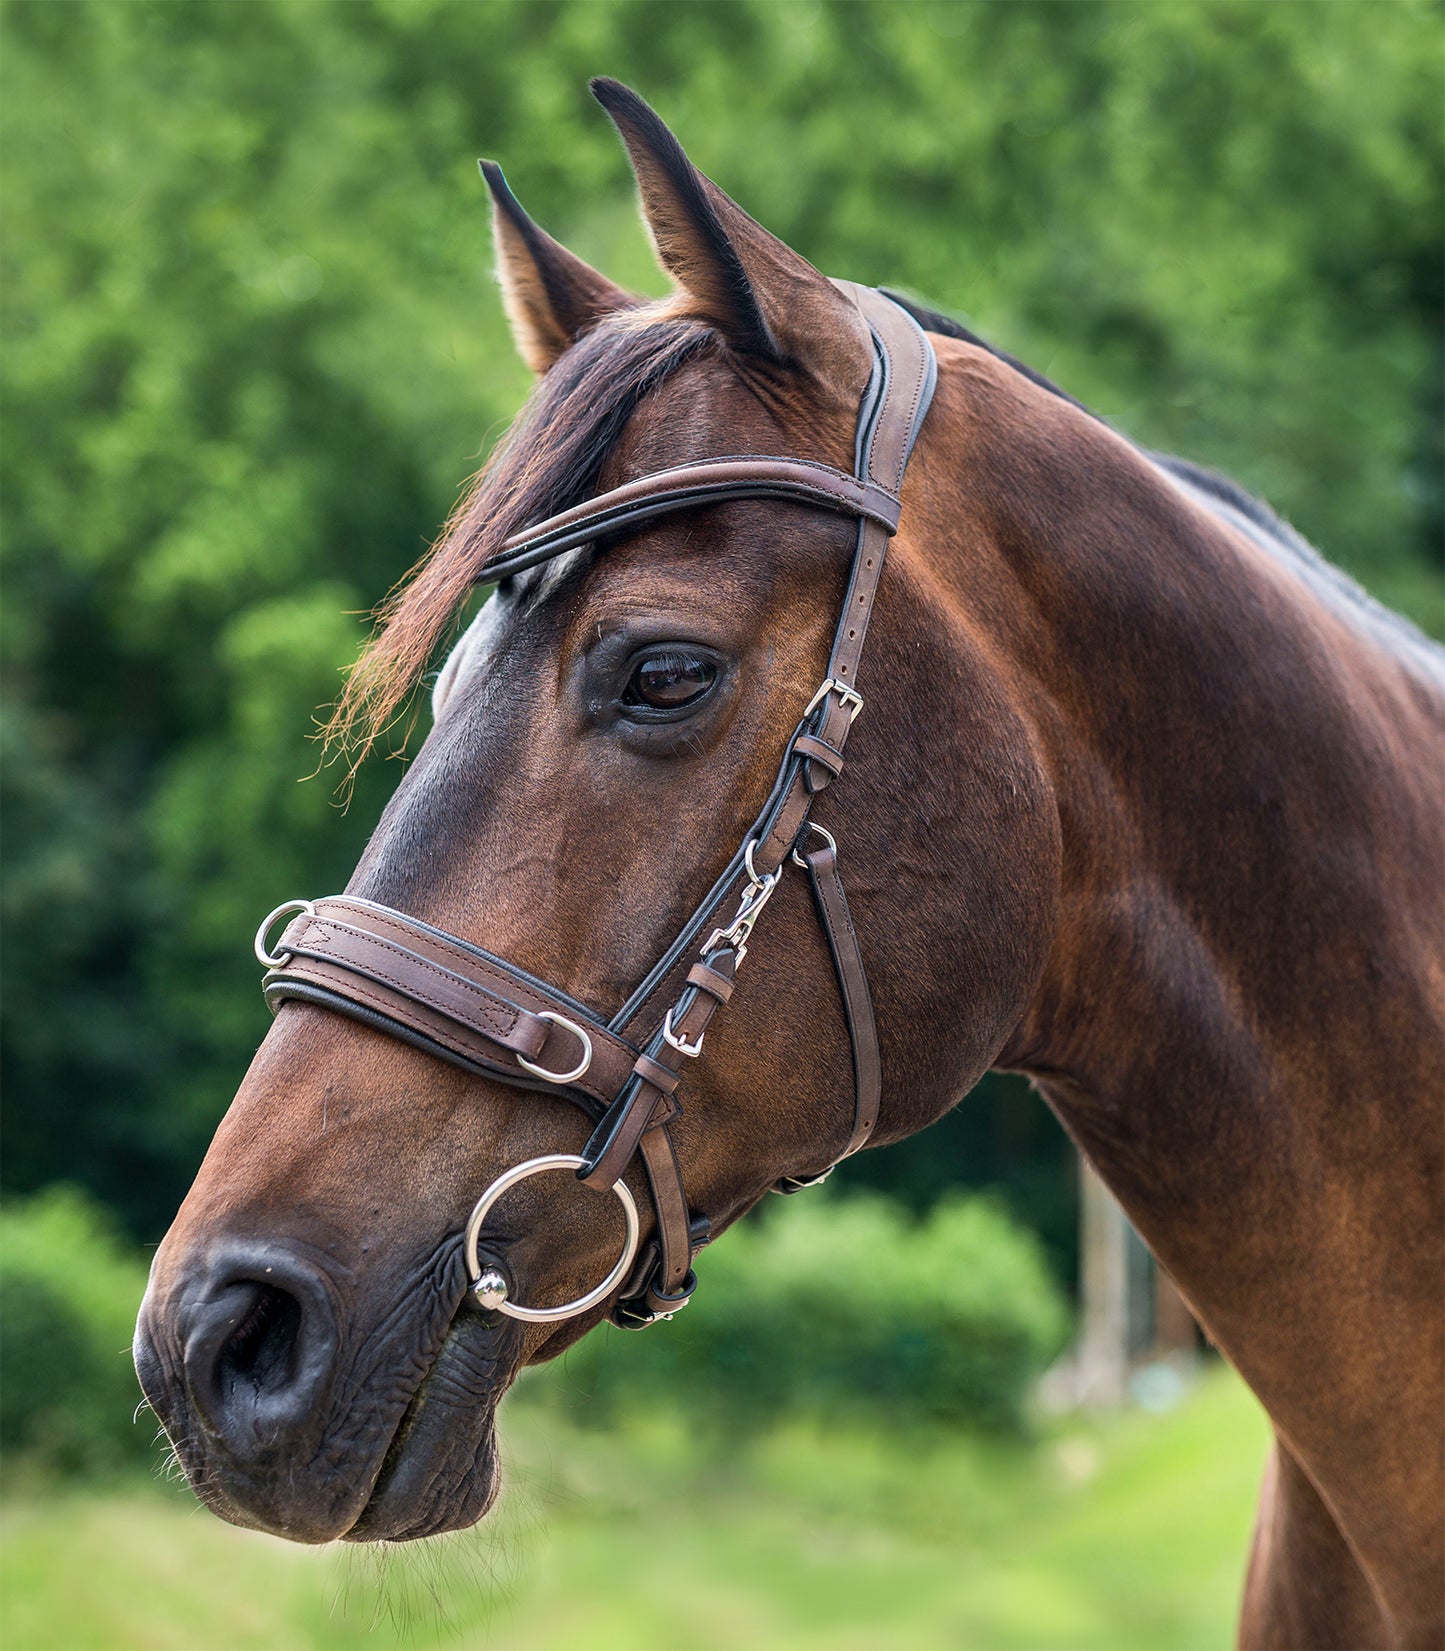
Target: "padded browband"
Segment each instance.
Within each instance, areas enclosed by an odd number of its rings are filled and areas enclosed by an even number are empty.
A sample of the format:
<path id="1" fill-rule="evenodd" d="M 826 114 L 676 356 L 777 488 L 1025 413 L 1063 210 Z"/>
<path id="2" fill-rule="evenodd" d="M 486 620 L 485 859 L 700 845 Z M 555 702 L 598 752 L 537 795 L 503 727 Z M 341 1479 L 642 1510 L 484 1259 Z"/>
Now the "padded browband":
<path id="1" fill-rule="evenodd" d="M 732 499 L 780 498 L 876 522 L 890 535 L 897 531 L 901 503 L 891 491 L 817 462 L 777 456 L 748 457 L 730 456 L 676 466 L 624 484 L 513 535 L 478 572 L 477 582 L 492 583 L 526 570 L 571 549 L 675 511 Z"/>

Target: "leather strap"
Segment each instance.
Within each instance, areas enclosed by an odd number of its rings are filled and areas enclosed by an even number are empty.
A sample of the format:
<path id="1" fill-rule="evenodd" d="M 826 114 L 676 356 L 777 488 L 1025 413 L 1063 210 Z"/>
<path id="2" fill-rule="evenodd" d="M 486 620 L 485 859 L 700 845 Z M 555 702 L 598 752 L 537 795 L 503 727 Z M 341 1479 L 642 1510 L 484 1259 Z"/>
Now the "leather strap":
<path id="1" fill-rule="evenodd" d="M 877 1123 L 881 1101 L 881 1060 L 873 1010 L 855 929 L 840 876 L 836 847 L 826 840 L 803 854 L 813 895 L 832 959 L 853 1057 L 855 1096 L 852 1130 L 843 1151 L 835 1156 L 834 1163 L 855 1153 L 866 1144 Z"/>
<path id="2" fill-rule="evenodd" d="M 683 1061 L 700 1054 L 711 1018 L 728 999 L 712 988 L 714 980 L 730 994 L 738 959 L 735 950 L 723 948 L 712 951 L 689 974 L 690 984 L 668 1015 L 646 1052 L 633 1066 L 634 1082 L 629 1084 L 600 1124 L 582 1154 L 590 1163 L 578 1176 L 589 1186 L 607 1189 L 619 1179 L 647 1131 L 663 1127 L 679 1110 L 671 1098 L 679 1079 Z M 690 979 L 700 971 L 705 971 L 697 982 Z"/>
<path id="3" fill-rule="evenodd" d="M 478 571 L 477 582 L 493 582 L 520 572 L 581 545 L 628 530 L 673 511 L 740 498 L 781 498 L 855 517 L 873 520 L 886 535 L 896 531 L 900 507 L 896 494 L 870 480 L 862 480 L 815 461 L 772 456 L 728 456 L 673 467 L 627 483 L 512 535 Z"/>
<path id="4" fill-rule="evenodd" d="M 275 956 L 290 955 L 284 966 L 267 972 L 262 988 L 273 1013 L 285 1000 L 312 995 L 294 990 L 303 984 L 355 1002 L 383 1020 L 394 1022 L 494 1076 L 511 1080 L 572 1071 L 583 1052 L 576 1032 L 541 1017 L 547 1013 L 583 1029 L 592 1045 L 588 1069 L 569 1084 L 606 1108 L 627 1080 L 638 1052 L 584 1007 L 504 961 L 404 914 L 352 896 L 319 899 L 283 931 Z M 517 1057 L 526 1056 L 542 1073 L 530 1073 Z"/>

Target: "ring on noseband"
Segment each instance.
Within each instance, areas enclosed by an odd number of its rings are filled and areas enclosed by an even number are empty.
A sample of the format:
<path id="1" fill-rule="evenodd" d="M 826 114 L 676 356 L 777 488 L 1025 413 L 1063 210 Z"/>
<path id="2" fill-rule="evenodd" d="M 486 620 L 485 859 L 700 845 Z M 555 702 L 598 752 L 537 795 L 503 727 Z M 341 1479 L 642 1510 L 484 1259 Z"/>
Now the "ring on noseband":
<path id="1" fill-rule="evenodd" d="M 289 952 L 282 950 L 272 954 L 266 945 L 270 930 L 281 916 L 293 912 L 303 912 L 314 918 L 316 914 L 313 902 L 305 899 L 291 899 L 277 906 L 262 922 L 257 931 L 253 945 L 256 957 L 263 966 L 270 969 L 284 968 L 293 955 Z"/>
<path id="2" fill-rule="evenodd" d="M 582 1169 L 587 1161 L 575 1154 L 551 1154 L 524 1161 L 503 1173 L 484 1192 L 473 1209 L 465 1230 L 464 1255 L 471 1290 L 482 1306 L 520 1320 L 541 1323 L 558 1321 L 582 1313 L 604 1301 L 625 1277 L 637 1251 L 640 1233 L 639 1212 L 630 1190 L 620 1179 L 612 1187 L 623 1207 L 626 1225 L 623 1253 L 603 1282 L 572 1302 L 556 1308 L 529 1308 L 507 1300 L 507 1283 L 497 1268 L 482 1269 L 478 1255 L 479 1230 L 494 1203 L 504 1192 L 525 1179 L 548 1170 Z"/>
<path id="3" fill-rule="evenodd" d="M 538 1018 L 548 1022 L 571 1033 L 579 1039 L 582 1053 L 581 1061 L 573 1068 L 564 1072 L 552 1072 L 528 1059 L 519 1053 L 517 1059 L 520 1066 L 535 1075 L 552 1083 L 562 1085 L 573 1083 L 585 1075 L 590 1067 L 593 1053 L 592 1041 L 587 1031 L 574 1021 L 550 1011 L 538 1011 Z"/>

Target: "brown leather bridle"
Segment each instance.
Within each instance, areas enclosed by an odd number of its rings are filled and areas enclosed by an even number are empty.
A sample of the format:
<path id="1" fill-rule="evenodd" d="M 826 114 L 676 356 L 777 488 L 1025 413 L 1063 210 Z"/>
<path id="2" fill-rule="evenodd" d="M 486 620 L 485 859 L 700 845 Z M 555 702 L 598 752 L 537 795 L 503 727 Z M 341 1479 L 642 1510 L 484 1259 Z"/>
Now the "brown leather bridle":
<path id="1" fill-rule="evenodd" d="M 937 364 L 926 334 L 898 304 L 872 289 L 837 283 L 859 305 L 874 338 L 874 367 L 860 406 L 854 475 L 808 460 L 783 457 L 724 457 L 664 470 L 617 488 L 510 537 L 478 573 L 478 582 L 497 582 L 577 547 L 681 509 L 739 498 L 784 498 L 856 518 L 860 526 L 849 582 L 824 681 L 803 710 L 774 784 L 743 845 L 663 956 L 611 1020 L 499 957 L 391 908 L 350 896 L 288 902 L 269 916 L 257 936 L 257 954 L 268 969 L 262 988 L 273 1013 L 289 999 L 320 1003 L 476 1073 L 567 1097 L 586 1110 L 596 1125 L 580 1159 L 565 1159 L 589 1188 L 618 1191 L 630 1213 L 628 1242 L 612 1321 L 637 1329 L 686 1305 L 696 1285 L 691 1260 L 708 1238 L 708 1219 L 690 1213 L 668 1124 L 681 1112 L 676 1096 L 684 1061 L 699 1054 L 712 1016 L 730 1000 L 750 934 L 790 860 L 805 869 L 832 958 L 853 1055 L 855 1086 L 852 1128 L 846 1143 L 822 1168 L 783 1179 L 780 1192 L 814 1184 L 868 1140 L 880 1112 L 881 1069 L 874 1015 L 832 837 L 809 818 L 814 798 L 842 773 L 845 742 L 864 701 L 856 686 L 858 666 L 889 539 L 897 529 L 904 471 L 933 393 Z M 510 1303 L 499 1272 L 479 1273 L 476 1230 L 495 1196 L 526 1173 L 559 1166 L 551 1157 L 506 1172 L 479 1200 L 467 1233 L 468 1268 L 479 1301 L 517 1317 L 551 1319 L 586 1310 L 601 1298 L 598 1290 L 560 1310 L 527 1310 Z M 627 1278 L 621 1277 L 636 1241 L 635 1211 L 621 1177 L 640 1153 L 656 1216 L 656 1229 Z M 298 910 L 272 953 L 265 939 L 278 917 Z"/>

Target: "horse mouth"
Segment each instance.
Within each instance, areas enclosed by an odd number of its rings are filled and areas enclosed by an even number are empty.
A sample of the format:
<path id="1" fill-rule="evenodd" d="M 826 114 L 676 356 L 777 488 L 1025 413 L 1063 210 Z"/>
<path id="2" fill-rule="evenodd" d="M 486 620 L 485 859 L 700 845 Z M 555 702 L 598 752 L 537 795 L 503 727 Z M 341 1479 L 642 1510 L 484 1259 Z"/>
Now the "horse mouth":
<path id="1" fill-rule="evenodd" d="M 410 1541 L 466 1528 L 483 1518 L 495 1501 L 500 1482 L 495 1423 L 496 1406 L 517 1372 L 521 1359 L 521 1335 L 512 1320 L 498 1326 L 464 1305 L 453 1321 L 436 1356 L 410 1400 L 383 1457 L 372 1491 L 358 1518 L 341 1539 L 349 1542 Z"/>

